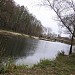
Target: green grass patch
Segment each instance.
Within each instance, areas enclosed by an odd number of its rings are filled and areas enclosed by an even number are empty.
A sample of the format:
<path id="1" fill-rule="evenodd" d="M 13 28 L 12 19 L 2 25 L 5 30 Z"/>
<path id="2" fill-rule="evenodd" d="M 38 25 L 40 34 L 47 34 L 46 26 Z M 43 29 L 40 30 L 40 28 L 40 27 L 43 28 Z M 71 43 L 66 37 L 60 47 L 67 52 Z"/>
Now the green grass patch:
<path id="1" fill-rule="evenodd" d="M 58 55 L 55 60 L 52 61 L 47 59 L 39 61 L 41 62 L 39 63 L 38 64 L 33 66 L 34 67 L 28 68 L 29 67 L 24 65 L 20 66 L 17 66 L 12 63 L 8 63 L 7 65 L 9 66 L 6 68 L 6 72 L 5 70 L 3 75 L 10 75 L 8 74 L 12 75 L 9 73 L 12 73 L 14 75 L 75 75 L 75 54 L 69 55 L 71 56 L 66 55 L 65 56 L 63 52 L 63 54 L 62 53 L 58 54 Z"/>

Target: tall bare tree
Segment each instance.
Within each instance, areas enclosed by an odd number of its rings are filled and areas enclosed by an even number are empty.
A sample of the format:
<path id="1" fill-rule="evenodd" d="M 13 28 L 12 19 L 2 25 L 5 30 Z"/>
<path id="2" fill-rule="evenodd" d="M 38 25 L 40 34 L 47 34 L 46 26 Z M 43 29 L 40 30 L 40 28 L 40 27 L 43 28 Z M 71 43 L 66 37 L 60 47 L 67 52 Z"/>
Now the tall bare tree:
<path id="1" fill-rule="evenodd" d="M 43 0 L 43 2 L 42 2 L 44 6 L 51 7 L 49 8 L 53 9 L 57 16 L 59 21 L 63 24 L 64 28 L 65 26 L 68 31 L 69 33 L 70 31 L 71 36 L 72 34 L 71 41 L 71 45 L 70 49 L 69 54 L 72 54 L 72 50 L 73 40 L 75 32 L 75 15 L 73 15 L 75 12 L 75 2 L 72 0 Z"/>

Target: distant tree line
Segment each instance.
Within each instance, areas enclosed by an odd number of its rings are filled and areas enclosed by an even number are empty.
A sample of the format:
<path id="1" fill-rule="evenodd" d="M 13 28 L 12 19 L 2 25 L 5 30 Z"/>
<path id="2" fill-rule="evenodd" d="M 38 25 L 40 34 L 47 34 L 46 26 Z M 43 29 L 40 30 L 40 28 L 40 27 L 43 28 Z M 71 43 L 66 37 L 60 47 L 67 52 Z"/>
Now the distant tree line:
<path id="1" fill-rule="evenodd" d="M 42 27 L 43 29 L 43 27 L 40 21 L 36 19 L 36 17 L 29 13 L 28 9 L 26 7 L 17 5 L 14 1 L 15 0 L 0 0 L 0 29 L 4 29 L 13 31 L 23 33 L 30 35 L 38 36 L 42 34 L 43 30 Z"/>

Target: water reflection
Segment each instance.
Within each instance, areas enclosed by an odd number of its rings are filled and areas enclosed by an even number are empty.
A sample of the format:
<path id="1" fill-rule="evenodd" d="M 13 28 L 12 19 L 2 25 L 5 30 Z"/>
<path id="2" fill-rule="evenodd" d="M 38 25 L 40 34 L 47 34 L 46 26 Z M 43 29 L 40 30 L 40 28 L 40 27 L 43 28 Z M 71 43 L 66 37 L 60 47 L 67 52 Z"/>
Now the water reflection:
<path id="1" fill-rule="evenodd" d="M 30 65 L 37 64 L 39 62 L 40 62 L 41 59 L 51 59 L 49 60 L 53 59 L 51 60 L 55 59 L 58 53 L 58 52 L 62 51 L 66 52 L 64 53 L 68 55 L 69 51 L 70 45 L 65 44 L 57 42 L 51 42 L 47 41 L 39 40 L 37 47 L 34 54 L 31 56 L 31 55 L 25 58 L 24 57 L 22 58 L 17 59 L 15 63 L 18 65 L 23 65 L 21 64 L 32 66 Z"/>
<path id="2" fill-rule="evenodd" d="M 30 38 L 23 38 L 16 36 L 18 37 L 10 36 L 12 37 L 8 36 L 4 36 L 0 35 L 0 52 L 2 49 L 2 53 L 4 50 L 4 55 L 1 56 L 5 58 L 8 57 L 6 58 L 10 57 L 14 57 L 15 59 L 14 60 L 15 64 L 20 65 L 24 64 L 25 65 L 30 65 L 30 66 L 34 64 L 38 64 L 36 63 L 40 62 L 41 59 L 51 59 L 49 60 L 53 59 L 51 60 L 55 59 L 58 53 L 58 52 L 63 51 L 68 55 L 70 47 L 70 45 L 58 42 L 53 42 L 41 40 L 38 40 Z"/>
<path id="3" fill-rule="evenodd" d="M 13 57 L 17 58 L 25 56 L 26 58 L 26 56 L 34 54 L 35 50 L 36 45 L 37 47 L 38 41 L 37 40 L 29 39 L 30 38 L 26 39 L 28 38 L 14 37 L 4 36 L 0 35 L 0 50 L 3 50 L 4 51 L 4 55 L 2 56 L 9 57 Z M 34 44 L 33 42 L 34 40 Z"/>

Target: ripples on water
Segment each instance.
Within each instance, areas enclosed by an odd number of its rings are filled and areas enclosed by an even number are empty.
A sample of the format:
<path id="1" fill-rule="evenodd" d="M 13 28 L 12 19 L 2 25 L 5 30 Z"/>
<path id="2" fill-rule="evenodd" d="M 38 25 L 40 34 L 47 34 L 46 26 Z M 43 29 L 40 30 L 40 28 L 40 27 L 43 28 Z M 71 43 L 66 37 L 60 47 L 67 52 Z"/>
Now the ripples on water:
<path id="1" fill-rule="evenodd" d="M 58 42 L 52 42 L 40 40 L 38 40 L 38 43 L 35 49 L 35 51 L 33 55 L 30 55 L 25 58 L 25 57 L 17 59 L 16 62 L 17 66 L 18 64 L 22 65 L 23 64 L 31 66 L 31 65 L 36 64 L 39 62 L 40 62 L 41 59 L 48 59 L 52 60 L 55 59 L 58 53 L 59 52 L 64 51 L 66 55 L 67 54 L 68 56 L 69 51 L 68 51 L 70 47 L 69 45 Z"/>
<path id="2" fill-rule="evenodd" d="M 4 56 L 8 57 L 12 57 L 16 58 L 14 62 L 16 63 L 14 64 L 20 65 L 24 65 L 22 64 L 26 65 L 30 65 L 30 66 L 37 63 L 38 61 L 39 63 L 41 59 L 48 59 L 52 60 L 55 59 L 58 53 L 59 52 L 64 51 L 66 55 L 67 54 L 68 56 L 70 45 L 58 42 L 53 42 L 41 40 L 32 39 L 28 38 L 17 38 L 19 37 L 14 38 L 10 37 L 11 38 L 8 37 L 0 36 L 1 40 L 0 38 L 0 49 L 4 48 L 3 49 L 5 50 L 5 54 L 7 54 Z"/>

